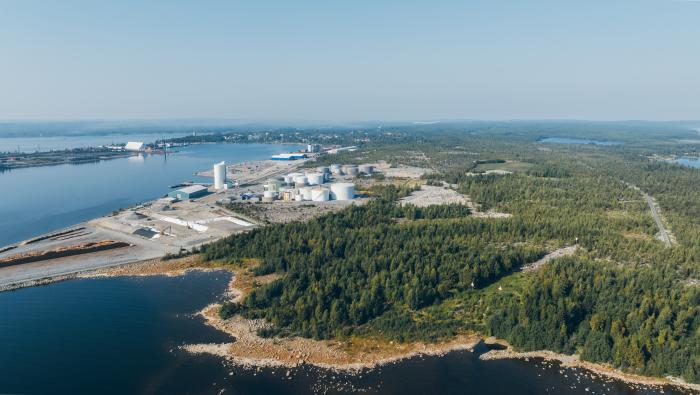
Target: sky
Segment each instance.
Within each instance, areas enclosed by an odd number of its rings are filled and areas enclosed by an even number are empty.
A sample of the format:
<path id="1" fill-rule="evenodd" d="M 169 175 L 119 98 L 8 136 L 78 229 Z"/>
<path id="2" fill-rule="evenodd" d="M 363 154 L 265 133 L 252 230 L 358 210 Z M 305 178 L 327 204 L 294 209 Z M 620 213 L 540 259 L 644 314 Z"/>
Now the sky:
<path id="1" fill-rule="evenodd" d="M 0 0 L 0 120 L 165 119 L 311 120 L 337 121 L 366 120 L 526 119 L 657 120 L 700 120 L 700 0 L 605 0 L 363 1 L 176 1 L 62 1 Z"/>

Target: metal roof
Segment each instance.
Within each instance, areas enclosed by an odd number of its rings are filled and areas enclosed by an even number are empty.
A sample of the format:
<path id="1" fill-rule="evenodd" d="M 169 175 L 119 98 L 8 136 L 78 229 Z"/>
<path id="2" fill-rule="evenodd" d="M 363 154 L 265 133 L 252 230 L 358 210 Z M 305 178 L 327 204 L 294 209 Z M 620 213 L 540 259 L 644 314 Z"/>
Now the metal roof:
<path id="1" fill-rule="evenodd" d="M 203 190 L 207 190 L 207 187 L 200 185 L 193 185 L 183 188 L 177 190 L 177 191 L 189 194 L 195 193 Z"/>

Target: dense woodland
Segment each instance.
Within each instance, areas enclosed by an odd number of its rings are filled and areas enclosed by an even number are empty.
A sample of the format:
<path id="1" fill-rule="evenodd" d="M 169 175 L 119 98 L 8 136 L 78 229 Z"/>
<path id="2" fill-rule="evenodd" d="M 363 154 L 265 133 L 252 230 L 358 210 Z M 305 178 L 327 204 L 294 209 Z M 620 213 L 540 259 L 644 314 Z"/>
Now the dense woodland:
<path id="1" fill-rule="evenodd" d="M 373 161 L 383 157 L 395 165 L 423 166 L 434 170 L 423 181 L 435 185 L 447 185 L 470 197 L 482 207 L 512 214 L 512 218 L 473 218 L 465 206 L 446 205 L 423 208 L 399 205 L 395 201 L 413 190 L 388 184 L 370 189 L 371 202 L 306 222 L 268 226 L 243 235 L 233 236 L 204 248 L 205 258 L 233 263 L 256 261 L 256 274 L 277 273 L 278 279 L 255 289 L 240 305 L 226 305 L 222 316 L 237 314 L 270 320 L 275 326 L 263 336 L 294 335 L 317 338 L 341 338 L 351 335 L 375 336 L 397 341 L 440 340 L 469 329 L 506 339 L 522 350 L 548 349 L 566 353 L 579 353 L 585 360 L 604 362 L 628 371 L 657 376 L 672 375 L 700 383 L 700 176 L 700 171 L 652 159 L 650 154 L 690 154 L 695 148 L 673 140 L 684 136 L 682 129 L 653 133 L 654 125 L 625 125 L 618 129 L 572 126 L 571 136 L 623 141 L 614 146 L 541 144 L 537 140 L 546 135 L 566 136 L 565 132 L 523 127 L 510 129 L 497 124 L 485 138 L 486 130 L 453 127 L 404 129 L 403 141 L 370 144 L 352 155 L 353 161 Z M 669 248 L 654 237 L 658 231 L 641 190 L 655 197 L 677 242 Z M 519 267 L 557 248 L 574 244 L 580 247 L 575 256 L 556 259 L 532 274 L 520 272 Z M 512 171 L 505 175 L 481 175 L 486 168 Z"/>

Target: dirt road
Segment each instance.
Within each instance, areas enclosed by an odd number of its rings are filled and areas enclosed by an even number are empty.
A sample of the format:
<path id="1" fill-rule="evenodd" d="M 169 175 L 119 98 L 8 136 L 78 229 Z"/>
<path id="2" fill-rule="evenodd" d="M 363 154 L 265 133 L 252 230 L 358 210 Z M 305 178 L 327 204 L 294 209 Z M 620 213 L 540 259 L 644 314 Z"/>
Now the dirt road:
<path id="1" fill-rule="evenodd" d="M 579 245 L 574 245 L 572 246 L 564 247 L 556 250 L 548 254 L 539 260 L 525 265 L 520 269 L 524 272 L 530 272 L 538 270 L 541 266 L 547 263 L 552 260 L 560 257 L 573 255 L 576 251 Z"/>

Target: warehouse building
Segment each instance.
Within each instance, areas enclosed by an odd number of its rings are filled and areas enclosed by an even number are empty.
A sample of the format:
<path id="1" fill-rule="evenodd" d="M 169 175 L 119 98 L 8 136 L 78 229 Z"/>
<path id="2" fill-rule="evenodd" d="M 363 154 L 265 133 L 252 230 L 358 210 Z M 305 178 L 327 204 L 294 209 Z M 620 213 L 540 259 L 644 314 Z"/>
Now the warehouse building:
<path id="1" fill-rule="evenodd" d="M 168 195 L 169 197 L 176 198 L 180 200 L 185 200 L 200 197 L 206 195 L 207 191 L 207 187 L 200 185 L 194 185 L 172 191 Z"/>
<path id="2" fill-rule="evenodd" d="M 127 142 L 127 143 L 124 148 L 125 150 L 130 151 L 139 151 L 143 150 L 144 146 L 144 143 L 142 142 Z"/>
<path id="3" fill-rule="evenodd" d="M 303 153 L 282 153 L 284 154 L 279 154 L 271 156 L 271 160 L 288 161 L 296 160 L 301 159 L 307 158 L 307 155 Z"/>

